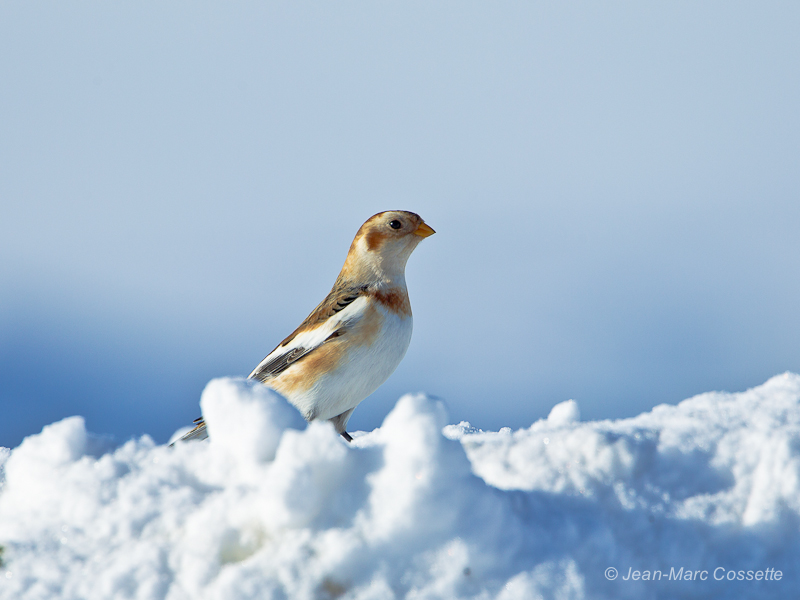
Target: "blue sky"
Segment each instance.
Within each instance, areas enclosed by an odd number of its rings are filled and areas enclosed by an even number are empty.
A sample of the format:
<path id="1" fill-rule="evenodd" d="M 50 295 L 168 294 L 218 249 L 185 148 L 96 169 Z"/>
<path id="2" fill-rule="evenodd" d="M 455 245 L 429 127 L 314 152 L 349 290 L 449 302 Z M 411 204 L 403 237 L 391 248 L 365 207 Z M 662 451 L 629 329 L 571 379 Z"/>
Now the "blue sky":
<path id="1" fill-rule="evenodd" d="M 405 360 L 389 381 L 354 413 L 350 428 L 375 428 L 404 391 L 424 391 L 445 399 L 454 422 L 463 419 L 483 428 L 525 427 L 563 399 L 575 398 L 585 418 L 623 417 L 706 390 L 742 390 L 784 370 L 800 371 L 800 43 L 796 31 L 800 10 L 795 3 L 548 4 L 451 2 L 166 4 L 153 2 L 63 5 L 32 2 L 0 5 L 0 411 L 0 445 L 11 446 L 55 419 L 82 413 L 90 430 L 126 437 L 147 432 L 159 441 L 198 415 L 199 393 L 212 376 L 245 375 L 328 293 L 358 225 L 377 211 L 395 208 L 417 211 L 438 231 L 411 256 L 407 276 L 415 318 L 414 338 Z"/>

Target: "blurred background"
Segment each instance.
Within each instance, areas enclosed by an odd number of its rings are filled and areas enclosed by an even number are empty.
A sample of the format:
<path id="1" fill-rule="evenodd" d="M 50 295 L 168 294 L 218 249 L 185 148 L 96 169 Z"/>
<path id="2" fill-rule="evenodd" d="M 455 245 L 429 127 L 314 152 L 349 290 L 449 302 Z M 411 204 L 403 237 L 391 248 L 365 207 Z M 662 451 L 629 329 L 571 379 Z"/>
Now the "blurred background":
<path id="1" fill-rule="evenodd" d="M 199 394 L 211 377 L 247 374 L 329 291 L 360 223 L 378 211 L 397 208 L 418 212 L 439 233 L 423 242 L 409 261 L 407 275 L 416 328 L 408 355 L 390 380 L 354 413 L 350 430 L 376 428 L 402 393 L 423 391 L 446 400 L 453 423 L 463 419 L 480 428 L 526 427 L 560 401 L 575 398 L 585 419 L 625 417 L 709 390 L 741 391 L 785 370 L 800 371 L 800 4 L 719 2 L 624 3 L 404 2 L 75 3 L 0 3 L 0 445 L 12 447 L 50 422 L 74 414 L 85 415 L 89 429 L 125 439 L 146 432 L 160 442 L 199 415 Z"/>

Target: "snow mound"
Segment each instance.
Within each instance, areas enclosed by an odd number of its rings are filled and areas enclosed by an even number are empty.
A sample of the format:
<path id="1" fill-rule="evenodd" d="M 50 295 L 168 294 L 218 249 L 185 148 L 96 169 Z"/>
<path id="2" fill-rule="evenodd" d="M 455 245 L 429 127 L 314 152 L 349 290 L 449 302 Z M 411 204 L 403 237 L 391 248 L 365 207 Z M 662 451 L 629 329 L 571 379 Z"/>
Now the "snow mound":
<path id="1" fill-rule="evenodd" d="M 200 400 L 211 441 L 158 447 L 147 435 L 115 448 L 105 439 L 88 433 L 80 416 L 49 425 L 13 450 L 0 449 L 0 598 L 12 600 L 51 598 L 87 599 L 452 598 L 498 599 L 569 598 L 779 598 L 791 596 L 800 584 L 796 566 L 800 545 L 800 376 L 787 373 L 740 394 L 708 393 L 625 420 L 580 423 L 578 405 L 572 400 L 555 406 L 548 417 L 518 431 L 482 432 L 465 423 L 449 426 L 443 405 L 422 395 L 403 396 L 378 430 L 358 435 L 348 446 L 326 422 L 307 425 L 283 398 L 264 387 L 231 378 L 210 381 Z"/>

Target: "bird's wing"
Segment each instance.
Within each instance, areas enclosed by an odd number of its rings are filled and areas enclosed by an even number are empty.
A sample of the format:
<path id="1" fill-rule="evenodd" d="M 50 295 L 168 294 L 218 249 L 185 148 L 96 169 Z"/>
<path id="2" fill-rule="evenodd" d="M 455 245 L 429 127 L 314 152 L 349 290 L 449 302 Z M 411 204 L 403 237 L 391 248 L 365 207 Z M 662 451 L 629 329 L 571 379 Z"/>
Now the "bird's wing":
<path id="1" fill-rule="evenodd" d="M 368 288 L 360 286 L 354 286 L 338 281 L 330 293 L 303 322 L 300 326 L 266 357 L 259 364 L 251 373 L 248 378 L 265 382 L 279 375 L 294 363 L 303 358 L 330 340 L 346 335 L 348 327 L 360 319 L 367 305 Z"/>
<path id="2" fill-rule="evenodd" d="M 338 280 L 331 292 L 314 310 L 293 333 L 289 336 L 255 368 L 248 378 L 265 382 L 281 373 L 294 363 L 312 352 L 326 342 L 345 335 L 349 326 L 355 324 L 363 315 L 367 305 L 368 288 L 364 287 L 352 286 Z M 182 436 L 178 441 L 202 440 L 208 437 L 206 425 L 202 417 L 195 420 L 194 428 Z"/>

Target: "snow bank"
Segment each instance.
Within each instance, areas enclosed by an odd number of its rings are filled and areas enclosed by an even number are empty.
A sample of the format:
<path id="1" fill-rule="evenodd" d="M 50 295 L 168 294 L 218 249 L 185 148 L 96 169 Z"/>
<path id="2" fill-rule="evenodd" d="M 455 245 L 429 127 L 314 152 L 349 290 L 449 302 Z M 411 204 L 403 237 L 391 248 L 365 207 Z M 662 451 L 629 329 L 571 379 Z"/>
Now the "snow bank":
<path id="1" fill-rule="evenodd" d="M 231 378 L 211 381 L 200 399 L 211 441 L 159 447 L 147 436 L 113 449 L 105 439 L 87 433 L 80 416 L 52 424 L 11 451 L 0 450 L 0 543 L 4 548 L 0 570 L 0 599 L 83 599 L 456 598 L 783 598 L 798 590 L 797 560 L 800 546 L 800 376 L 786 373 L 742 394 L 709 393 L 626 420 L 581 423 L 576 402 L 557 404 L 547 418 L 519 431 L 481 432 L 464 423 L 449 426 L 443 404 L 420 396 L 403 396 L 378 430 L 359 435 L 349 447 L 327 423 L 305 424 L 283 398 L 263 387 Z"/>

